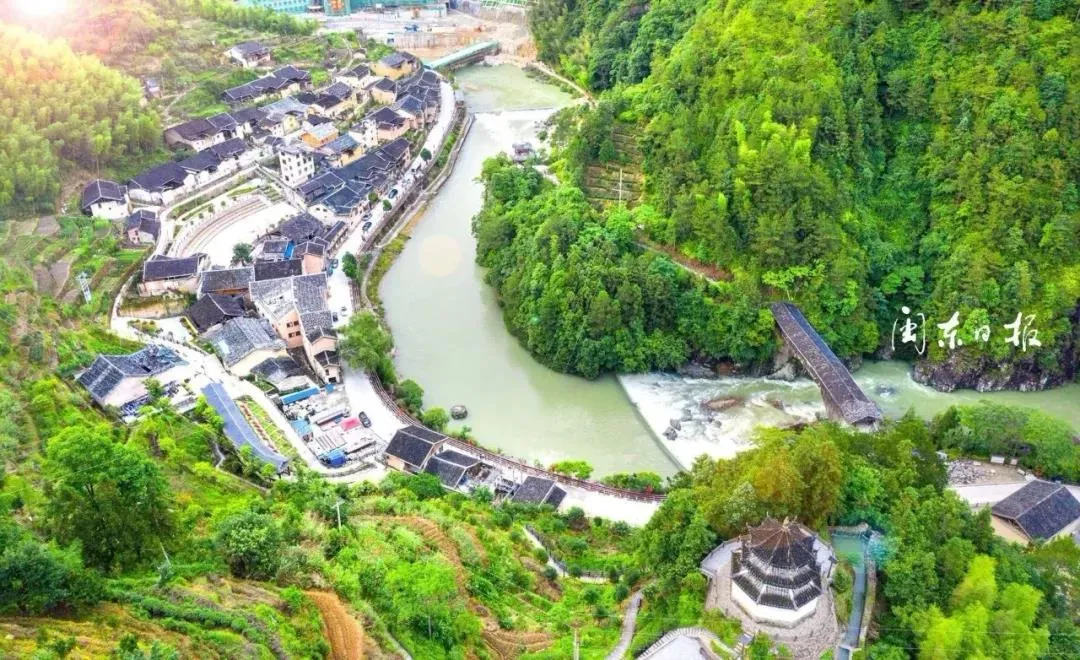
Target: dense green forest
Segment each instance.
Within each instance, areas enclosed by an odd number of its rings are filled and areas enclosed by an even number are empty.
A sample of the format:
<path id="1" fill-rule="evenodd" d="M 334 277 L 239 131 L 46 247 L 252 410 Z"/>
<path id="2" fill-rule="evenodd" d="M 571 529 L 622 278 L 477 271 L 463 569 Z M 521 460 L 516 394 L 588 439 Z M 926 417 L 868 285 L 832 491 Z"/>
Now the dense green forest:
<path id="1" fill-rule="evenodd" d="M 926 317 L 926 348 L 931 367 L 919 373 L 942 387 L 1038 387 L 1074 376 L 1080 343 L 1080 194 L 1077 189 L 1080 135 L 1078 3 L 1072 0 L 977 2 L 901 2 L 714 0 L 706 3 L 542 0 L 532 14 L 539 55 L 602 94 L 598 109 L 566 113 L 555 135 L 563 146 L 554 165 L 566 183 L 583 186 L 589 166 L 611 162 L 641 167 L 645 185 L 631 217 L 641 239 L 671 250 L 766 300 L 789 298 L 798 302 L 838 354 L 852 356 L 889 348 L 902 306 Z M 693 352 L 712 358 L 766 358 L 771 348 L 742 314 L 725 314 L 735 348 L 703 345 L 683 333 Z M 1023 314 L 1041 346 L 1008 343 L 1017 314 Z M 642 158 L 635 164 L 612 134 L 618 126 L 630 127 Z M 960 342 L 953 351 L 936 324 L 948 322 L 955 311 Z M 920 358 L 913 345 L 895 337 L 899 357 Z M 984 325 L 991 329 L 988 341 L 977 334 Z"/>
<path id="2" fill-rule="evenodd" d="M 138 158 L 160 143 L 160 127 L 156 114 L 139 106 L 142 91 L 136 81 L 104 66 L 94 57 L 75 54 L 63 41 L 49 41 L 22 28 L 0 23 L 0 66 L 5 72 L 0 87 L 0 218 L 16 212 L 50 211 L 60 193 L 63 173 L 75 168 L 87 171 L 91 177 L 107 166 Z"/>
<path id="3" fill-rule="evenodd" d="M 973 514 L 968 504 L 944 488 L 945 472 L 933 453 L 948 433 L 944 417 L 937 427 L 908 416 L 871 435 L 844 430 L 830 423 L 816 424 L 802 431 L 760 430 L 756 448 L 729 460 L 699 459 L 691 474 L 681 481 L 640 535 L 639 558 L 658 569 L 657 582 L 647 591 L 646 610 L 667 608 L 667 627 L 681 622 L 676 614 L 679 597 L 701 576 L 694 573 L 701 554 L 711 548 L 711 537 L 728 538 L 764 515 L 797 517 L 811 525 L 868 522 L 884 533 L 883 545 L 874 551 L 879 572 L 878 601 L 869 644 L 861 657 L 877 659 L 922 658 L 1002 658 L 1076 657 L 1080 652 L 1080 632 L 1075 623 L 1080 612 L 1076 580 L 1080 566 L 1080 548 L 1067 537 L 1025 550 L 994 535 L 988 508 Z"/>

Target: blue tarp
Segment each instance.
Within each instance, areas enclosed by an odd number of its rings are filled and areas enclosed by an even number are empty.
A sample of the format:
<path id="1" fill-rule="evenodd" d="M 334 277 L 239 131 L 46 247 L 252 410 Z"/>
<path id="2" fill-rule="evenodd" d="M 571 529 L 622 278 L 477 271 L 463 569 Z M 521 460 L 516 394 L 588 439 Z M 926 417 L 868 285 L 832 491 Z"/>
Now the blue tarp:
<path id="1" fill-rule="evenodd" d="M 286 247 L 284 254 L 284 259 L 291 259 L 295 248 L 295 246 L 290 242 Z"/>
<path id="2" fill-rule="evenodd" d="M 305 419 L 297 419 L 290 422 L 291 426 L 296 430 L 298 435 L 302 438 L 304 438 L 311 433 L 311 426 Z"/>
<path id="3" fill-rule="evenodd" d="M 245 446 L 251 447 L 254 455 L 262 460 L 274 465 L 279 473 L 289 460 L 268 447 L 251 427 L 236 404 L 220 383 L 212 383 L 203 389 L 203 393 L 206 397 L 207 401 L 224 420 L 224 432 L 238 450 Z"/>
<path id="4" fill-rule="evenodd" d="M 340 467 L 346 463 L 346 456 L 342 449 L 338 448 L 328 451 L 322 459 L 331 467 Z"/>
<path id="5" fill-rule="evenodd" d="M 281 398 L 282 404 L 288 404 L 303 400 L 319 393 L 320 390 L 316 387 L 311 387 L 306 389 L 284 395 Z"/>

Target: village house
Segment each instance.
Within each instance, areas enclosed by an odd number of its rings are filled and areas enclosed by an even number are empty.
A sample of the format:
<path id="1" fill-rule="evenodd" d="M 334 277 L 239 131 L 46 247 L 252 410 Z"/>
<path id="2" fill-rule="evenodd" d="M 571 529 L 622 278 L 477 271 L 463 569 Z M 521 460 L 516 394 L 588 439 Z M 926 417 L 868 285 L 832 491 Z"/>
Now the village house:
<path id="1" fill-rule="evenodd" d="M 98 179 L 90 182 L 83 190 L 80 200 L 80 208 L 83 213 L 95 217 L 102 217 L 110 219 L 118 219 L 124 217 L 128 214 L 129 202 L 128 190 L 123 186 L 111 181 Z"/>
<path id="2" fill-rule="evenodd" d="M 329 383 L 340 382 L 340 359 L 337 352 L 337 335 L 333 328 L 332 315 L 328 308 L 328 293 L 325 273 L 265 280 L 253 282 L 250 287 L 251 300 L 257 311 L 268 323 L 289 348 L 302 347 L 311 367 L 320 378 Z"/>
<path id="3" fill-rule="evenodd" d="M 257 107 L 240 108 L 230 113 L 223 113 L 207 118 L 194 119 L 168 128 L 164 131 L 165 142 L 170 147 L 184 146 L 195 151 L 202 151 L 214 145 L 236 138 L 243 138 L 252 136 L 262 120 L 267 117 L 268 112 Z"/>
<path id="4" fill-rule="evenodd" d="M 291 258 L 282 260 L 266 261 L 257 261 L 254 265 L 254 281 L 261 281 L 271 279 L 275 279 L 286 278 L 305 274 L 304 262 L 304 258 Z M 320 271 L 311 271 L 312 274 Z M 286 240 L 281 242 L 289 243 Z"/>
<path id="5" fill-rule="evenodd" d="M 129 194 L 133 200 L 149 204 L 166 205 L 195 188 L 195 177 L 176 162 L 168 162 L 152 168 L 131 179 L 129 183 Z"/>
<path id="6" fill-rule="evenodd" d="M 230 59 L 238 64 L 243 68 L 253 68 L 261 66 L 269 66 L 272 62 L 271 52 L 269 48 L 256 41 L 246 41 L 237 44 L 226 51 L 226 56 Z"/>
<path id="7" fill-rule="evenodd" d="M 549 505 L 557 509 L 566 496 L 566 492 L 551 479 L 533 476 L 527 476 L 523 482 L 514 489 L 510 496 L 510 500 L 519 503 L 542 505 Z"/>
<path id="8" fill-rule="evenodd" d="M 312 382 L 304 373 L 303 368 L 290 357 L 276 357 L 267 359 L 252 368 L 251 374 L 272 385 L 279 394 L 287 393 L 309 388 L 313 386 Z"/>
<path id="9" fill-rule="evenodd" d="M 396 51 L 384 57 L 373 64 L 372 69 L 376 75 L 383 76 L 395 80 L 407 76 L 415 71 L 419 68 L 419 61 L 411 54 L 400 51 Z"/>
<path id="10" fill-rule="evenodd" d="M 328 123 L 310 124 L 300 133 L 300 138 L 309 148 L 316 149 L 325 145 L 337 138 L 339 134 L 337 129 L 333 123 L 327 122 Z"/>
<path id="11" fill-rule="evenodd" d="M 314 175 L 320 159 L 318 154 L 305 143 L 297 141 L 289 141 L 277 149 L 280 174 L 285 184 L 291 187 L 296 187 L 307 181 Z"/>
<path id="12" fill-rule="evenodd" d="M 272 95 L 286 96 L 300 91 L 309 88 L 311 83 L 311 77 L 309 73 L 294 66 L 290 65 L 280 68 L 272 73 L 247 83 L 225 90 L 222 95 L 223 100 L 230 105 L 238 105 L 242 103 L 251 103 Z"/>
<path id="13" fill-rule="evenodd" d="M 386 104 L 393 103 L 397 97 L 397 85 L 391 80 L 385 77 L 381 77 L 370 81 L 364 89 L 375 103 Z"/>
<path id="14" fill-rule="evenodd" d="M 1056 537 L 1070 534 L 1080 528 L 1080 503 L 1067 486 L 1037 479 L 1029 482 L 1021 488 L 991 507 L 991 522 L 995 532 L 1006 539 L 1024 544 L 1039 540 L 1050 540 Z"/>
<path id="15" fill-rule="evenodd" d="M 404 135 L 410 128 L 409 120 L 389 107 L 382 107 L 366 115 L 363 121 L 371 121 L 375 123 L 377 139 L 381 143 L 396 139 Z"/>
<path id="16" fill-rule="evenodd" d="M 155 244 L 159 236 L 161 227 L 156 212 L 146 209 L 138 209 L 129 216 L 125 225 L 125 239 L 132 244 L 138 245 Z"/>
<path id="17" fill-rule="evenodd" d="M 204 340 L 211 345 L 226 368 L 235 375 L 241 378 L 248 376 L 254 367 L 267 359 L 288 357 L 285 342 L 274 333 L 268 322 L 264 319 L 245 317 L 237 317 L 226 320 L 203 335 Z"/>
<path id="18" fill-rule="evenodd" d="M 253 256 L 257 266 L 265 262 L 272 262 L 286 260 L 291 256 L 291 243 L 286 239 L 263 237 L 257 241 L 253 249 Z M 258 279 L 258 271 L 256 271 L 256 278 Z"/>
<path id="19" fill-rule="evenodd" d="M 409 129 L 416 129 L 423 128 L 428 120 L 422 103 L 417 97 L 410 95 L 399 98 L 390 108 L 392 111 L 405 118 Z"/>
<path id="20" fill-rule="evenodd" d="M 359 91 L 363 89 L 366 83 L 375 77 L 368 66 L 361 64 L 340 73 L 335 76 L 335 81 L 342 82 L 350 86 L 355 91 Z"/>
<path id="21" fill-rule="evenodd" d="M 99 355 L 90 366 L 76 376 L 76 381 L 88 390 L 93 400 L 101 406 L 118 408 L 125 418 L 135 413 L 139 407 L 147 402 L 149 397 L 145 384 L 148 378 L 154 378 L 167 390 L 186 379 L 189 374 L 185 362 L 170 348 L 156 344 L 152 344 L 130 354 Z"/>
<path id="22" fill-rule="evenodd" d="M 397 431 L 385 449 L 386 466 L 403 472 L 415 474 L 423 471 L 431 457 L 444 445 L 446 437 L 439 433 L 418 425 L 410 425 Z"/>
<path id="23" fill-rule="evenodd" d="M 249 284 L 254 280 L 254 270 L 252 266 L 243 266 L 235 268 L 223 268 L 204 270 L 201 275 L 197 295 L 201 297 L 210 294 L 216 294 L 234 296 L 247 296 Z"/>
<path id="24" fill-rule="evenodd" d="M 333 118 L 339 118 L 350 112 L 357 107 L 357 95 L 353 88 L 342 82 L 335 82 L 319 92 L 311 107 L 320 114 Z"/>
<path id="25" fill-rule="evenodd" d="M 324 161 L 329 167 L 340 168 L 353 162 L 363 154 L 364 150 L 360 145 L 350 134 L 347 133 L 336 138 L 319 149 Z"/>
<path id="26" fill-rule="evenodd" d="M 428 124 L 436 120 L 439 109 L 442 89 L 439 77 L 433 70 L 424 68 L 407 79 L 398 81 L 397 94 L 398 99 L 411 96 L 419 100 L 423 108 L 424 124 Z"/>
<path id="27" fill-rule="evenodd" d="M 184 257 L 170 257 L 162 255 L 154 255 L 144 262 L 140 281 L 138 287 L 140 294 L 144 296 L 158 295 L 170 292 L 183 293 L 195 293 L 199 279 L 199 272 L 206 266 L 207 260 L 206 254 L 200 254 Z"/>
<path id="28" fill-rule="evenodd" d="M 379 143 L 376 121 L 369 115 L 364 118 L 349 129 L 348 133 L 358 144 L 361 150 L 365 152 L 376 147 Z"/>
<path id="29" fill-rule="evenodd" d="M 313 215 L 327 222 L 335 221 L 353 223 L 370 207 L 372 195 L 378 196 L 388 190 L 394 177 L 407 166 L 410 154 L 408 141 L 402 137 L 366 153 L 345 167 L 326 170 L 297 188 Z"/>
<path id="30" fill-rule="evenodd" d="M 184 314 L 199 333 L 204 333 L 230 319 L 245 316 L 246 310 L 243 297 L 236 295 L 226 295 L 210 293 L 199 298 L 185 310 Z"/>

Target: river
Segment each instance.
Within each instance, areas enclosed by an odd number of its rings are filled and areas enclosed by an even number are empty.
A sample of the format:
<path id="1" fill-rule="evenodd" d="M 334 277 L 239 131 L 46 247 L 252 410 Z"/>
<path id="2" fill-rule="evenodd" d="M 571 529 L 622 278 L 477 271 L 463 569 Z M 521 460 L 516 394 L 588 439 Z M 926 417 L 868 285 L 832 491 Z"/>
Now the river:
<path id="1" fill-rule="evenodd" d="M 414 378 L 425 390 L 425 406 L 467 405 L 470 416 L 464 421 L 483 445 L 546 464 L 565 458 L 581 458 L 593 464 L 596 475 L 645 469 L 668 475 L 701 453 L 727 457 L 746 447 L 754 425 L 809 421 L 825 410 L 816 386 L 809 380 L 790 382 L 742 378 L 690 379 L 668 374 L 631 375 L 613 378 L 590 381 L 553 372 L 535 362 L 506 330 L 495 297 L 475 262 L 475 243 L 470 231 L 471 218 L 481 208 L 482 188 L 476 180 L 484 160 L 535 134 L 536 124 L 551 112 L 531 109 L 564 105 L 572 99 L 560 90 L 529 78 L 511 64 L 492 67 L 473 67 L 457 72 L 457 82 L 476 118 L 452 175 L 420 219 L 407 246 L 383 280 L 380 292 L 397 349 L 395 361 L 402 378 Z M 909 407 L 927 418 L 953 404 L 989 400 L 1035 407 L 1065 419 L 1080 430 L 1080 384 L 1037 393 L 1004 392 L 984 394 L 971 391 L 940 393 L 911 381 L 908 365 L 897 362 L 866 363 L 854 376 L 856 381 L 889 417 L 902 415 Z M 728 395 L 746 402 L 723 412 L 712 412 L 701 404 Z M 674 418 L 681 421 L 677 440 L 656 440 Z"/>
<path id="2" fill-rule="evenodd" d="M 476 118 L 450 178 L 420 218 L 405 248 L 381 283 L 380 294 L 397 350 L 395 361 L 402 378 L 413 378 L 425 389 L 425 406 L 466 405 L 470 414 L 464 422 L 483 445 L 547 465 L 563 458 L 585 459 L 594 466 L 596 475 L 644 469 L 670 475 L 677 469 L 660 448 L 613 376 L 592 381 L 557 373 L 535 362 L 506 330 L 492 289 L 483 282 L 483 270 L 475 264 L 475 242 L 471 234 L 471 219 L 482 207 L 482 187 L 476 180 L 484 160 L 535 134 L 536 124 L 552 112 L 518 109 L 562 106 L 573 99 L 555 87 L 537 82 L 510 64 L 491 67 L 472 67 L 457 72 L 457 82 Z"/>

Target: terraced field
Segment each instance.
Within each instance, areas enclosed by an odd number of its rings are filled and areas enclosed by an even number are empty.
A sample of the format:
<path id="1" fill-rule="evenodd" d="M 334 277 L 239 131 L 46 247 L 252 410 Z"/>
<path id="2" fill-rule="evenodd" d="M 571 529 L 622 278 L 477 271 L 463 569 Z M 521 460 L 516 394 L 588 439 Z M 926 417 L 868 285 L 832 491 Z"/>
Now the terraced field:
<path id="1" fill-rule="evenodd" d="M 604 207 L 620 203 L 633 206 L 639 202 L 643 193 L 644 178 L 641 170 L 642 156 L 633 135 L 634 125 L 619 122 L 612 127 L 611 138 L 617 154 L 615 159 L 605 163 L 595 162 L 586 168 L 583 188 L 588 198 L 597 206 Z"/>

